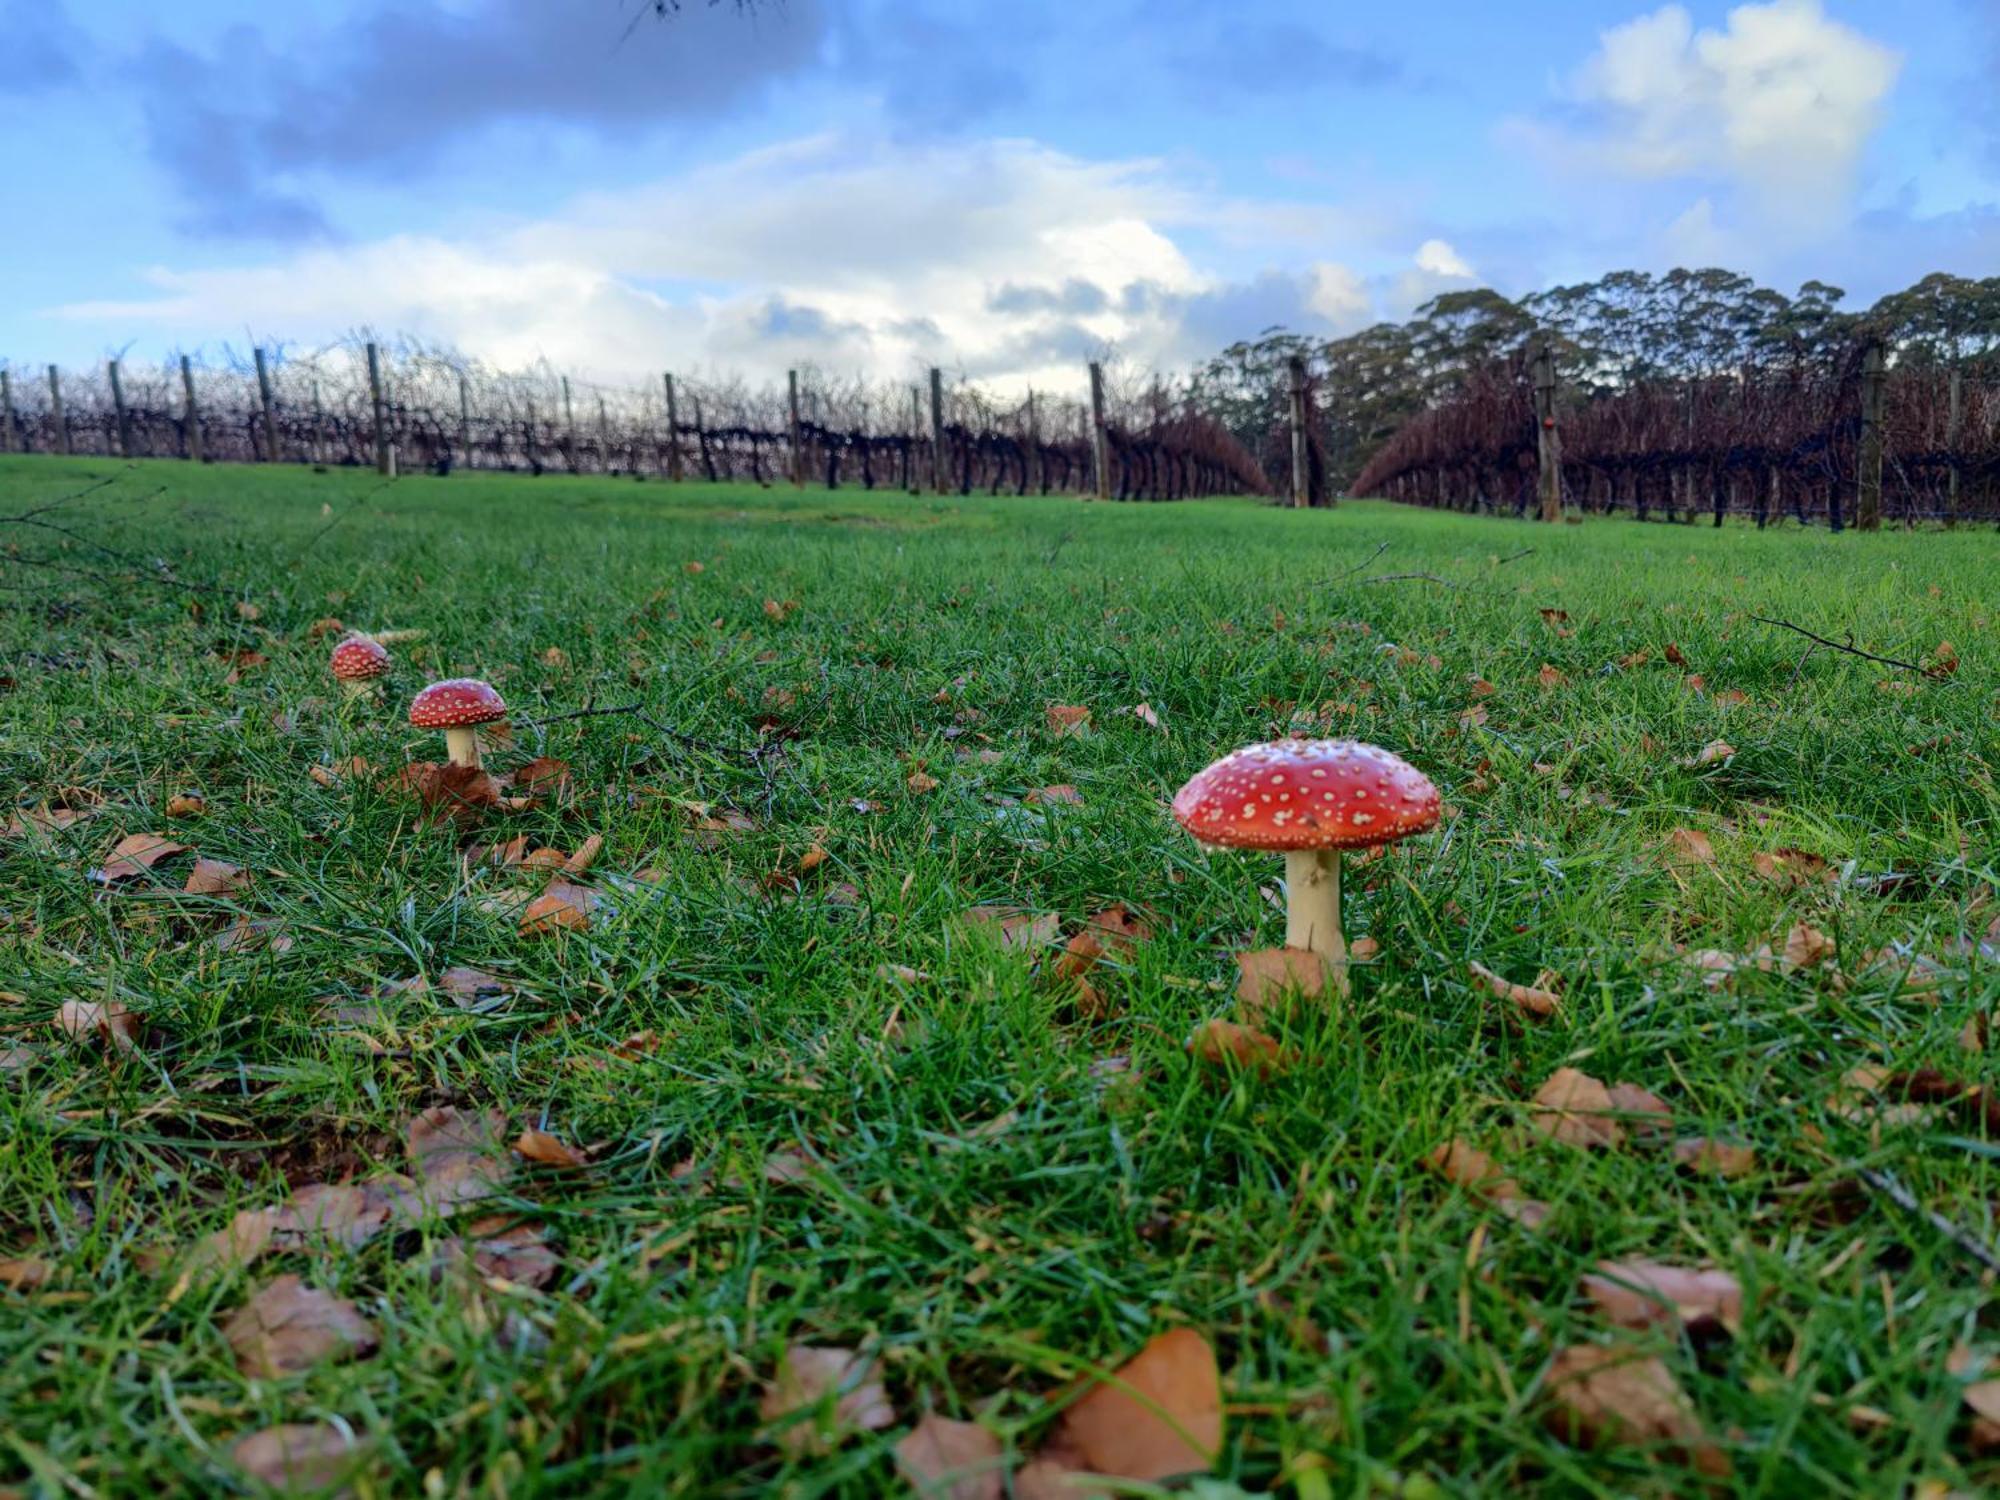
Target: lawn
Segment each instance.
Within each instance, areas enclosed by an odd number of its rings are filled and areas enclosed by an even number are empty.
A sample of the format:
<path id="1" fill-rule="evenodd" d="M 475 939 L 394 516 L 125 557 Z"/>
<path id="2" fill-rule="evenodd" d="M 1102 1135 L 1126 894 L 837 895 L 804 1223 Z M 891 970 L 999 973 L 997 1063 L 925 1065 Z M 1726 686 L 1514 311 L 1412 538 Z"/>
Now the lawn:
<path id="1" fill-rule="evenodd" d="M 1218 1360 L 1226 1423 L 1203 1494 L 1899 1494 L 1990 1485 L 2000 1338 L 1992 1310 L 1996 1134 L 1986 1022 L 2000 993 L 2000 544 L 1991 534 L 1835 535 L 1601 522 L 1554 528 L 1357 503 L 1301 515 L 1240 501 L 1151 506 L 496 476 L 425 477 L 0 458 L 0 516 L 76 497 L 0 534 L 0 769 L 18 812 L 0 852 L 0 1488 L 32 1496 L 257 1492 L 241 1466 L 279 1472 L 245 1435 L 288 1423 L 361 1496 L 893 1494 L 897 1447 L 926 1412 L 979 1424 L 1013 1458 L 1074 1433 L 1074 1387 L 1176 1328 Z M 1431 776 L 1446 803 L 1438 829 L 1348 871 L 1348 937 L 1373 939 L 1351 998 L 1239 1012 L 1235 955 L 1283 940 L 1277 856 L 1201 850 L 1167 816 L 1177 786 L 1223 751 L 1299 727 L 1388 746 Z M 559 760 L 459 818 L 430 815 L 397 774 L 443 747 L 403 718 L 414 689 L 449 675 L 483 675 L 507 696 L 515 732 L 488 770 Z M 385 698 L 344 705 L 325 669 L 339 623 L 404 632 Z M 1184 1048 L 1214 1017 L 1255 1020 L 1279 1052 L 1244 1066 Z M 788 1419 L 816 1367 L 792 1345 L 858 1350 L 845 1396 Z M 1146 929 L 1078 975 L 1064 945 L 1114 907 Z M 1664 1304 L 1633 1289 L 1633 1261 L 1716 1272 Z M 130 834 L 187 846 L 153 864 L 106 865 Z M 1828 649 L 1752 615 L 1783 619 L 1918 669 Z M 583 856 L 569 875 L 518 863 L 536 848 Z M 555 883 L 554 913 L 523 934 L 523 906 Z"/>

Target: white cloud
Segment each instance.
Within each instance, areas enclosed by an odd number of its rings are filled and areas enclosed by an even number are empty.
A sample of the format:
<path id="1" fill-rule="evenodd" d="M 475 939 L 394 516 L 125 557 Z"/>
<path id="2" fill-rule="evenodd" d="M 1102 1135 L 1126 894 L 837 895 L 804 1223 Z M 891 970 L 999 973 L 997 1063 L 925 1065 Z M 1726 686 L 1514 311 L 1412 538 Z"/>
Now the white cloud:
<path id="1" fill-rule="evenodd" d="M 1419 270 L 1441 277 L 1472 279 L 1475 274 L 1471 267 L 1451 244 L 1441 239 L 1433 238 L 1424 242 L 1417 251 L 1415 263 Z"/>
<path id="2" fill-rule="evenodd" d="M 586 195 L 534 221 L 479 237 L 411 236 L 298 250 L 261 265 L 148 273 L 157 295 L 135 301 L 70 305 L 55 313 L 128 339 L 135 324 L 194 345 L 228 328 L 310 343 L 365 325 L 444 343 L 510 368 L 544 358 L 561 368 L 602 378 L 650 380 L 660 369 L 718 369 L 766 378 L 797 362 L 893 379 L 934 361 L 1003 383 L 1073 389 L 1094 349 L 1114 344 L 1137 365 L 1174 366 L 1205 357 L 1230 337 L 1254 336 L 1263 318 L 1329 334 L 1370 320 L 1370 284 L 1339 261 L 1234 280 L 1198 268 L 1173 234 L 1251 212 L 1241 204 L 1210 202 L 1181 188 L 1158 162 L 1088 162 L 1024 140 L 926 145 L 825 136 L 775 146 L 622 194 Z M 1438 241 L 1420 251 L 1419 262 L 1464 263 Z"/>
<path id="3" fill-rule="evenodd" d="M 1770 0 L 1733 8 L 1722 27 L 1697 29 L 1685 7 L 1675 3 L 1602 32 L 1597 50 L 1575 76 L 1569 94 L 1592 123 L 1569 130 L 1513 120 L 1509 134 L 1528 139 L 1573 164 L 1640 179 L 1699 178 L 1736 186 L 1762 219 L 1823 226 L 1848 208 L 1864 148 L 1876 130 L 1902 65 L 1899 54 L 1827 15 L 1820 0 Z"/>

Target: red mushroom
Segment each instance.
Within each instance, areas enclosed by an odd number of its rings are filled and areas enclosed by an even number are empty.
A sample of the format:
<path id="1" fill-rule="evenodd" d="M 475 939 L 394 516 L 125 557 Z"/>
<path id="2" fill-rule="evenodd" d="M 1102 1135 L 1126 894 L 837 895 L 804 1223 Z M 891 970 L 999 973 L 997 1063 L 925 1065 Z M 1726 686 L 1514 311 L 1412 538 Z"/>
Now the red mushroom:
<path id="1" fill-rule="evenodd" d="M 346 696 L 350 699 L 362 698 L 372 691 L 375 681 L 388 673 L 390 662 L 390 654 L 379 642 L 368 636 L 356 633 L 345 638 L 333 649 L 329 663 L 331 674 L 342 683 Z"/>
<path id="2" fill-rule="evenodd" d="M 408 721 L 417 728 L 442 730 L 445 734 L 449 761 L 456 765 L 477 768 L 482 764 L 476 726 L 501 719 L 507 710 L 503 699 L 491 685 L 477 679 L 461 678 L 442 681 L 427 686 L 411 702 Z"/>
<path id="3" fill-rule="evenodd" d="M 1391 752 L 1358 741 L 1289 739 L 1233 751 L 1192 778 L 1175 797 L 1172 808 L 1176 820 L 1196 839 L 1208 845 L 1283 851 L 1286 858 L 1287 922 L 1286 947 L 1317 952 L 1328 962 L 1339 993 L 1348 994 L 1347 955 L 1340 915 L 1340 850 L 1383 845 L 1431 829 L 1440 817 L 1439 791 L 1423 774 Z"/>

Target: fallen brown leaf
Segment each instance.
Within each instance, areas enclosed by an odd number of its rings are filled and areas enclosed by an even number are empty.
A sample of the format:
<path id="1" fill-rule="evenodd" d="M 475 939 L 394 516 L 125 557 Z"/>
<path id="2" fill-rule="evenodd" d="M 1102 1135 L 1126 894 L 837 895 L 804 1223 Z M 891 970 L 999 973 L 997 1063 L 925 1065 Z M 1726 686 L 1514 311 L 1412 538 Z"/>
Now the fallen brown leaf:
<path id="1" fill-rule="evenodd" d="M 1001 1500 L 1005 1486 L 1003 1444 L 997 1435 L 975 1423 L 952 1420 L 929 1411 L 895 1447 L 897 1466 L 921 1500 Z"/>
<path id="2" fill-rule="evenodd" d="M 1537 675 L 1539 684 L 1545 689 L 1552 689 L 1561 685 L 1566 681 L 1565 675 L 1551 664 L 1543 663 L 1540 667 Z"/>
<path id="3" fill-rule="evenodd" d="M 53 1275 L 53 1269 L 47 1261 L 34 1257 L 16 1257 L 12 1258 L 0 1258 L 0 1285 L 16 1292 L 24 1292 L 36 1290 L 47 1284 Z"/>
<path id="4" fill-rule="evenodd" d="M 1279 948 L 1237 952 L 1236 961 L 1239 971 L 1235 993 L 1243 1014 L 1253 1022 L 1281 1014 L 1293 999 L 1318 1000 L 1333 993 L 1331 969 L 1323 955 L 1306 949 Z"/>
<path id="5" fill-rule="evenodd" d="M 333 1491 L 355 1472 L 362 1456 L 361 1447 L 347 1431 L 326 1423 L 285 1423 L 237 1438 L 229 1450 L 235 1465 L 263 1485 L 283 1494 L 320 1494 Z"/>
<path id="6" fill-rule="evenodd" d="M 971 928 L 986 935 L 1008 951 L 1026 951 L 1047 946 L 1055 940 L 1060 931 L 1061 919 L 1056 913 L 1032 913 L 1010 906 L 982 905 L 968 908 L 963 918 Z"/>
<path id="7" fill-rule="evenodd" d="M 1727 1455 L 1706 1436 L 1690 1401 L 1663 1362 L 1627 1346 L 1576 1345 L 1559 1350 L 1552 1360 L 1545 1387 L 1550 1403 L 1547 1424 L 1558 1438 L 1588 1449 L 1658 1445 L 1666 1454 L 1708 1475 L 1723 1476 L 1732 1470 Z"/>
<path id="8" fill-rule="evenodd" d="M 103 866 L 91 872 L 91 877 L 101 883 L 109 884 L 131 879 L 144 874 L 162 861 L 187 851 L 188 847 L 156 834 L 133 834 L 120 839 L 107 856 Z"/>
<path id="9" fill-rule="evenodd" d="M 1147 703 L 1142 702 L 1133 706 L 1132 713 L 1138 720 L 1153 729 L 1164 731 L 1164 724 L 1159 714 Z"/>
<path id="10" fill-rule="evenodd" d="M 1156 1336 L 1106 1380 L 1100 1376 L 1087 1392 L 1066 1409 L 1040 1452 L 1039 1461 L 1059 1471 L 1150 1481 L 1209 1470 L 1221 1448 L 1224 1431 L 1220 1372 L 1209 1340 L 1190 1328 L 1177 1328 Z"/>
<path id="11" fill-rule="evenodd" d="M 1557 990 L 1560 980 L 1553 970 L 1542 970 L 1532 985 L 1522 985 L 1508 980 L 1480 963 L 1473 961 L 1468 964 L 1472 977 L 1497 997 L 1508 1001 L 1525 1014 L 1538 1018 L 1554 1015 L 1560 1009 L 1560 996 Z"/>
<path id="12" fill-rule="evenodd" d="M 1199 1062 L 1214 1067 L 1237 1066 L 1267 1077 L 1279 1071 L 1289 1060 L 1285 1051 L 1276 1040 L 1255 1028 L 1219 1018 L 1213 1018 L 1198 1025 L 1185 1043 L 1186 1050 Z"/>
<path id="13" fill-rule="evenodd" d="M 197 817 L 206 812 L 205 798 L 197 794 L 176 794 L 170 797 L 165 807 L 165 815 L 171 818 Z"/>
<path id="14" fill-rule="evenodd" d="M 407 1132 L 407 1150 L 422 1182 L 424 1201 L 435 1207 L 446 1207 L 488 1196 L 512 1173 L 512 1163 L 504 1148 L 504 1118 L 497 1109 L 468 1114 L 452 1106 L 433 1106 L 413 1118 Z"/>
<path id="15" fill-rule="evenodd" d="M 1086 918 L 1086 927 L 1103 941 L 1108 949 L 1127 955 L 1139 944 L 1149 941 L 1153 935 L 1150 924 L 1123 905 L 1115 905 Z"/>
<path id="16" fill-rule="evenodd" d="M 1726 1178 L 1735 1178 L 1749 1175 L 1756 1170 L 1756 1155 L 1754 1149 L 1746 1145 L 1704 1138 L 1689 1138 L 1675 1142 L 1673 1156 L 1676 1163 L 1694 1172 Z"/>
<path id="17" fill-rule="evenodd" d="M 1595 1271 L 1582 1277 L 1581 1289 L 1608 1322 L 1634 1330 L 1685 1323 L 1691 1330 L 1718 1327 L 1734 1332 L 1741 1323 L 1743 1294 L 1740 1284 L 1732 1274 L 1714 1269 L 1690 1269 L 1650 1260 L 1637 1259 L 1624 1261 L 1599 1261 Z"/>
<path id="18" fill-rule="evenodd" d="M 1089 728 L 1092 710 L 1083 706 L 1052 704 L 1045 709 L 1045 718 L 1050 732 L 1059 737 L 1071 737 L 1085 733 Z"/>
<path id="19" fill-rule="evenodd" d="M 1703 832 L 1685 828 L 1676 828 L 1668 835 L 1665 856 L 1670 863 L 1686 865 L 1691 864 L 1715 864 L 1716 855 L 1709 837 Z"/>
<path id="20" fill-rule="evenodd" d="M 239 892 L 249 884 L 252 878 L 250 872 L 240 866 L 198 856 L 183 886 L 184 894 L 227 895 Z"/>
<path id="21" fill-rule="evenodd" d="M 221 1332 L 236 1355 L 239 1369 L 252 1378 L 276 1378 L 303 1370 L 328 1359 L 367 1356 L 378 1344 L 377 1333 L 352 1302 L 306 1285 L 295 1275 L 284 1275 L 267 1284 L 226 1321 Z"/>
<path id="22" fill-rule="evenodd" d="M 1697 754 L 1682 761 L 1682 765 L 1689 768 L 1698 768 L 1728 761 L 1737 753 L 1734 747 L 1723 740 L 1717 739 L 1706 743 Z"/>
<path id="23" fill-rule="evenodd" d="M 593 911 L 600 899 L 597 892 L 558 876 L 552 880 L 546 891 L 529 903 L 522 915 L 519 929 L 522 935 L 542 934 L 562 929 L 583 931 L 590 928 Z"/>
<path id="24" fill-rule="evenodd" d="M 1624 1131 L 1613 1117 L 1616 1107 L 1607 1088 L 1600 1081 L 1571 1067 L 1558 1068 L 1533 1096 L 1536 1108 L 1531 1111 L 1530 1122 L 1537 1131 L 1553 1140 L 1580 1148 L 1617 1145 L 1623 1138 Z"/>
<path id="25" fill-rule="evenodd" d="M 102 1039 L 121 1051 L 130 1049 L 137 1041 L 139 1022 L 118 1000 L 102 1002 L 67 1000 L 59 1007 L 55 1020 L 57 1029 L 73 1040 Z"/>
<path id="26" fill-rule="evenodd" d="M 1082 805 L 1084 800 L 1077 788 L 1070 784 L 1057 784 L 1031 789 L 1025 794 L 1024 801 L 1031 805 L 1051 805 L 1055 804 Z"/>
<path id="27" fill-rule="evenodd" d="M 589 1165 L 588 1155 L 547 1132 L 532 1129 L 521 1132 L 512 1146 L 515 1152 L 528 1160 L 542 1165 L 567 1169 L 578 1169 Z"/>
<path id="28" fill-rule="evenodd" d="M 875 1373 L 875 1360 L 849 1349 L 799 1343 L 788 1347 L 758 1407 L 761 1418 L 773 1428 L 772 1438 L 792 1456 L 825 1455 L 855 1432 L 877 1430 L 893 1425 L 897 1418 Z"/>
<path id="29" fill-rule="evenodd" d="M 1792 969 L 1816 967 L 1835 956 L 1836 946 L 1834 940 L 1822 932 L 1803 922 L 1798 922 L 1787 933 L 1783 951 L 1784 962 Z"/>
<path id="30" fill-rule="evenodd" d="M 1546 1204 L 1526 1197 L 1517 1184 L 1488 1154 L 1460 1139 L 1455 1138 L 1432 1150 L 1425 1159 L 1425 1165 L 1450 1181 L 1483 1198 L 1529 1229 L 1539 1228 L 1551 1212 Z"/>
<path id="31" fill-rule="evenodd" d="M 1802 849 L 1785 847 L 1768 852 L 1760 851 L 1752 855 L 1752 870 L 1756 878 L 1770 882 L 1796 887 L 1818 882 L 1835 883 L 1839 874 L 1825 858 Z"/>

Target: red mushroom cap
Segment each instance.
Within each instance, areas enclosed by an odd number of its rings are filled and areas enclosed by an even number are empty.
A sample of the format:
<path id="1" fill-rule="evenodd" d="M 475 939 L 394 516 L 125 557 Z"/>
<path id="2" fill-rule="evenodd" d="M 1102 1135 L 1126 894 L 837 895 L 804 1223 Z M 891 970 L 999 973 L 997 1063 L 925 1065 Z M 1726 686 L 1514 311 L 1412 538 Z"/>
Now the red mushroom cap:
<path id="1" fill-rule="evenodd" d="M 389 671 L 390 653 L 374 638 L 357 634 L 345 638 L 334 648 L 330 660 L 330 670 L 333 676 L 344 681 L 373 679 L 384 675 Z"/>
<path id="2" fill-rule="evenodd" d="M 441 681 L 427 686 L 412 700 L 408 719 L 414 727 L 428 729 L 456 728 L 492 722 L 504 716 L 507 708 L 501 695 L 490 685 L 478 679 L 462 678 Z"/>
<path id="3" fill-rule="evenodd" d="M 1278 850 L 1376 846 L 1423 832 L 1437 824 L 1441 803 L 1437 788 L 1421 772 L 1388 750 L 1353 740 L 1290 739 L 1238 749 L 1198 773 L 1179 791 L 1171 807 L 1177 822 L 1197 839 L 1211 845 Z"/>

